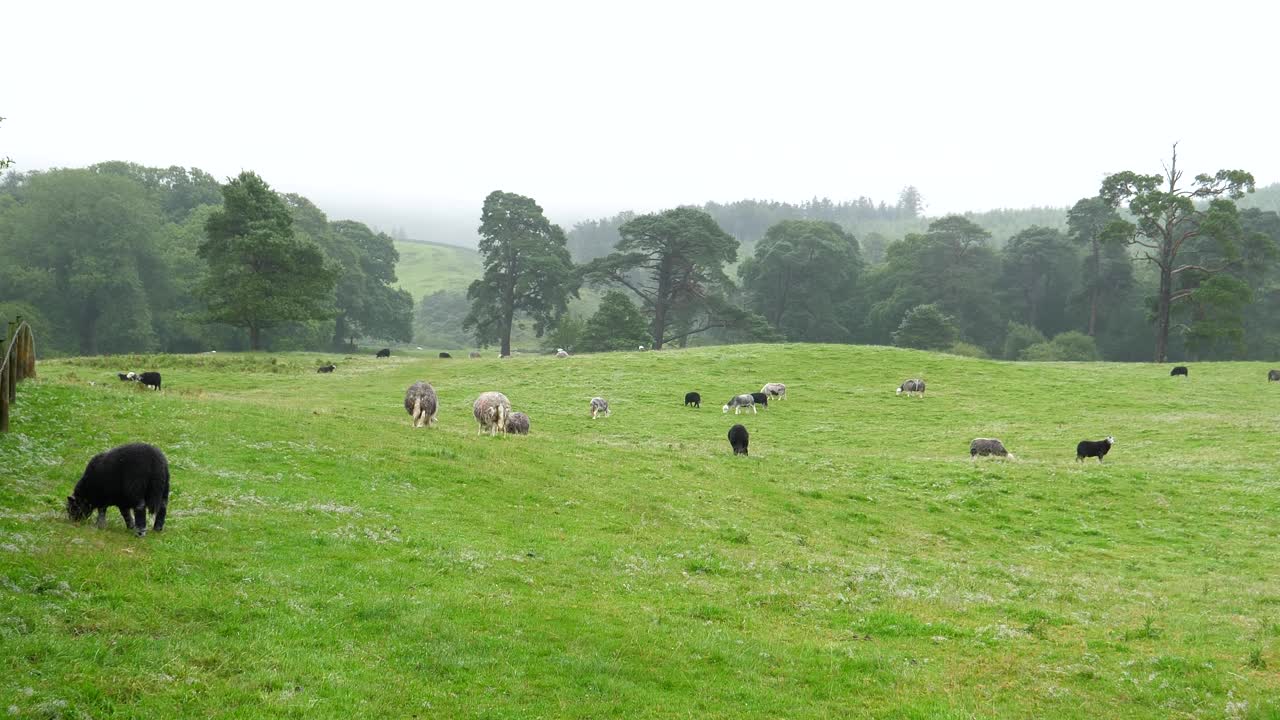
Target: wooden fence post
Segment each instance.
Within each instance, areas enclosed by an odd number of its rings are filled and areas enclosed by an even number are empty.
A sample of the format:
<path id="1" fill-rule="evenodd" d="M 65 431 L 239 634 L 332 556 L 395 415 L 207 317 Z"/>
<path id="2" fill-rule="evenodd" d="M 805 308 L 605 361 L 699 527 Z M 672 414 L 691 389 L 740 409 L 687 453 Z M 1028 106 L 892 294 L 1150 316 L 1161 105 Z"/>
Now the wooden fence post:
<path id="1" fill-rule="evenodd" d="M 6 328 L 4 344 L 0 346 L 0 353 L 4 353 L 0 358 L 0 432 L 9 432 L 9 405 L 11 401 L 11 388 L 9 367 L 10 363 L 8 361 L 10 353 L 9 348 L 10 339 L 15 334 L 16 322 L 10 321 Z"/>

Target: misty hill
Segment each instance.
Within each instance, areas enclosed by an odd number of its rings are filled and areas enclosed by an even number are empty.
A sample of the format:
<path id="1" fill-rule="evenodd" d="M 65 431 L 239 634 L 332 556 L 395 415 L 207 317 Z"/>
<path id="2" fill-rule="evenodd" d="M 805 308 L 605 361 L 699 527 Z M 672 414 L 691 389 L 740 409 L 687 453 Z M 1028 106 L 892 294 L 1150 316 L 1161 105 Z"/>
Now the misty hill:
<path id="1" fill-rule="evenodd" d="M 399 286 L 410 293 L 416 301 L 425 296 L 440 290 L 465 291 L 470 283 L 481 275 L 482 269 L 480 256 L 475 250 L 458 246 L 441 243 L 407 240 L 396 240 L 394 244 L 400 256 L 396 271 Z"/>

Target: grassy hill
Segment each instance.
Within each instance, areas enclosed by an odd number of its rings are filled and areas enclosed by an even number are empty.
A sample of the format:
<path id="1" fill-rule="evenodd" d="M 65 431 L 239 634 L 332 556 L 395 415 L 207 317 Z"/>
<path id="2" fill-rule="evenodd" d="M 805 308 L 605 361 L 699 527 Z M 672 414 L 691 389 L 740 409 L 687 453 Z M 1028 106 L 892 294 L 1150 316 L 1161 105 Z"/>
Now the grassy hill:
<path id="1" fill-rule="evenodd" d="M 883 348 L 778 345 L 586 356 L 441 361 L 424 357 L 352 358 L 308 354 L 85 359 L 43 362 L 40 381 L 21 385 L 11 433 L 0 438 L 0 698 L 16 717 L 192 716 L 665 718 L 1280 717 L 1280 588 L 1278 386 L 1265 383 L 1266 366 L 1251 363 L 1193 364 L 1189 380 L 1168 378 L 1168 367 L 1136 364 L 1010 364 Z M 168 528 L 137 540 L 113 513 L 106 531 L 65 521 L 61 505 L 91 454 L 133 439 L 154 442 L 168 453 L 174 476 Z M 533 419 L 528 437 L 477 437 L 470 401 L 488 389 L 501 389 Z M 428 378 L 441 394 L 440 425 L 414 431 L 401 405 L 404 388 Z M 789 398 L 751 416 L 725 416 L 718 407 L 733 393 L 758 389 L 766 381 L 787 382 Z M 974 436 L 1002 437 L 1018 460 L 970 462 L 966 447 Z M 1111 434 L 1119 441 L 1105 463 L 1075 464 L 1075 442 Z M 164 372 L 163 394 L 115 381 L 113 372 L 126 368 Z M 736 420 L 751 430 L 751 457 L 732 456 L 725 434 Z M 897 383 L 917 375 L 930 381 L 924 400 L 895 397 Z M 607 396 L 613 417 L 589 420 L 588 398 Z M 681 406 L 688 389 L 703 393 L 702 410 Z M 333 376 L 313 373 L 325 359 L 339 364 Z"/>
<path id="2" fill-rule="evenodd" d="M 482 271 L 480 256 L 475 250 L 437 243 L 396 241 L 395 246 L 400 255 L 400 260 L 396 267 L 398 285 L 412 294 L 416 303 L 425 295 L 441 290 L 465 290 L 473 280 L 479 277 Z"/>

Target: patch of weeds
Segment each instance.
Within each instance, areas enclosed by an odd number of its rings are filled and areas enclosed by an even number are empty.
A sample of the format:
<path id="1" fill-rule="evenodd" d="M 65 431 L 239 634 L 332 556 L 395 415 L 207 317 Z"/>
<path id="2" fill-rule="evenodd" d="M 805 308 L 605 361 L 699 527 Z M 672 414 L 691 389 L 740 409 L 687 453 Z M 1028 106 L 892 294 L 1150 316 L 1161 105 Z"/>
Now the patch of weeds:
<path id="1" fill-rule="evenodd" d="M 731 544 L 742 545 L 749 544 L 750 536 L 746 530 L 735 527 L 721 528 L 718 534 L 720 539 Z"/>
<path id="2" fill-rule="evenodd" d="M 1149 615 L 1143 617 L 1143 626 L 1135 630 L 1128 630 L 1122 635 L 1126 641 L 1136 639 L 1145 639 L 1154 640 L 1159 638 L 1163 631 L 1155 626 L 1155 618 Z"/>
<path id="3" fill-rule="evenodd" d="M 1251 650 L 1245 663 L 1246 667 L 1255 670 L 1264 670 L 1268 667 L 1265 659 L 1262 655 L 1262 648 L 1256 647 Z"/>

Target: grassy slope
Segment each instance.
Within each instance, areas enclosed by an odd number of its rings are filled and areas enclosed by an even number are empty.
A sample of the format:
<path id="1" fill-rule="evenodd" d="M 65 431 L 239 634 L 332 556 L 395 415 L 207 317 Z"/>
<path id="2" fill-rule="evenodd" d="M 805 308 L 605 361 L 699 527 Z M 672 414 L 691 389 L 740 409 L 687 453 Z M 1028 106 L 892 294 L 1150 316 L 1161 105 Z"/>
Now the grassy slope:
<path id="1" fill-rule="evenodd" d="M 1183 382 L 1150 365 L 1005 364 L 889 349 L 830 346 L 740 346 L 682 351 L 513 360 L 339 359 L 337 374 L 315 375 L 320 356 L 233 356 L 48 362 L 41 381 L 21 386 L 12 434 L 0 438 L 0 697 L 22 717 L 91 716 L 502 717 L 1280 717 L 1280 618 L 1276 398 L 1260 364 L 1201 364 Z M 92 452 L 141 438 L 168 452 L 175 480 L 169 529 L 138 540 L 112 515 L 106 532 L 61 520 L 60 504 Z M 788 382 L 790 399 L 742 420 L 752 432 L 751 458 L 731 456 L 719 403 L 767 381 Z M 534 420 L 529 437 L 477 438 L 469 404 L 479 391 L 500 387 Z M 413 431 L 400 403 L 404 387 L 420 377 L 433 381 L 442 397 L 439 427 Z M 977 435 L 1002 437 L 1019 460 L 970 463 L 966 444 Z M 1112 433 L 1119 441 L 1105 465 L 1073 463 L 1074 442 Z M 113 381 L 111 373 L 126 366 L 165 372 L 163 395 Z M 931 382 L 926 400 L 894 397 L 898 381 L 918 374 Z M 586 402 L 595 393 L 609 397 L 614 416 L 592 422 Z M 701 411 L 680 406 L 690 388 L 708 399 Z"/>
<path id="2" fill-rule="evenodd" d="M 472 249 L 433 243 L 396 241 L 395 246 L 401 257 L 396 269 L 399 286 L 411 293 L 416 303 L 425 295 L 441 290 L 465 290 L 473 280 L 480 276 L 482 268 L 479 255 Z"/>

